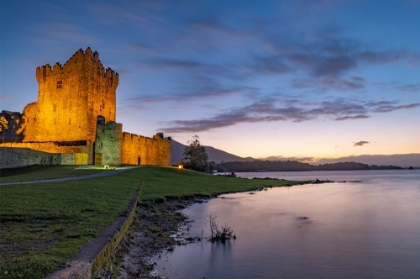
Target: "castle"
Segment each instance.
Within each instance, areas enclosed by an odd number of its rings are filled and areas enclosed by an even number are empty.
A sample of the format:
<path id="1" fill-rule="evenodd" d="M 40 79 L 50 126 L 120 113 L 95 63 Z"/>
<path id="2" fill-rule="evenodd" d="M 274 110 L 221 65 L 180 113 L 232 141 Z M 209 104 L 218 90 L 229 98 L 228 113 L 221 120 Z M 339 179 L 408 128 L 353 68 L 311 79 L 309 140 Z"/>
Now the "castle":
<path id="1" fill-rule="evenodd" d="M 116 91 L 119 81 L 119 75 L 109 68 L 105 69 L 99 59 L 99 54 L 88 47 L 85 51 L 79 50 L 63 65 L 57 62 L 52 68 L 49 64 L 36 68 L 36 78 L 39 84 L 38 101 L 27 105 L 24 109 L 22 114 L 14 112 L 4 111 L 0 114 L 0 148 L 2 164 L 15 165 L 26 165 L 31 163 L 52 164 L 85 164 L 118 165 L 124 164 L 137 165 L 169 165 L 171 161 L 171 138 L 165 138 L 161 132 L 150 138 L 122 131 L 122 124 L 116 122 Z M 22 162 L 23 157 L 26 162 Z"/>

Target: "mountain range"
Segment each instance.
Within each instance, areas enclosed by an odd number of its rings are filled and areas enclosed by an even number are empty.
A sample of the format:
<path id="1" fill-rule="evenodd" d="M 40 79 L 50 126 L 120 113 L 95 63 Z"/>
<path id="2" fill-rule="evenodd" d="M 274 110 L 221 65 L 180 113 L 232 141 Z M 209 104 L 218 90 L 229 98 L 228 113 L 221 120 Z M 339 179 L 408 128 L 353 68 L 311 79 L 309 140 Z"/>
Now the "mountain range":
<path id="1" fill-rule="evenodd" d="M 364 155 L 343 157 L 331 159 L 329 158 L 322 158 L 318 159 L 310 158 L 288 157 L 272 156 L 264 158 L 241 157 L 216 148 L 209 146 L 204 146 L 209 157 L 209 161 L 213 161 L 217 163 L 224 162 L 234 162 L 232 161 L 243 162 L 257 160 L 285 161 L 289 160 L 307 163 L 314 165 L 338 163 L 339 162 L 356 162 L 371 165 L 391 165 L 403 167 L 411 167 L 420 168 L 420 154 L 416 153 L 408 154 L 382 155 Z M 185 145 L 182 144 L 172 139 L 172 165 L 178 164 L 181 160 Z"/>
<path id="2" fill-rule="evenodd" d="M 256 160 L 254 158 L 250 157 L 244 158 L 224 151 L 210 146 L 204 146 L 209 157 L 209 161 L 213 161 L 217 163 L 223 162 L 234 161 L 240 161 L 240 162 Z M 172 159 L 171 164 L 174 165 L 178 164 L 181 161 L 183 152 L 186 146 L 174 140 L 172 140 Z"/>

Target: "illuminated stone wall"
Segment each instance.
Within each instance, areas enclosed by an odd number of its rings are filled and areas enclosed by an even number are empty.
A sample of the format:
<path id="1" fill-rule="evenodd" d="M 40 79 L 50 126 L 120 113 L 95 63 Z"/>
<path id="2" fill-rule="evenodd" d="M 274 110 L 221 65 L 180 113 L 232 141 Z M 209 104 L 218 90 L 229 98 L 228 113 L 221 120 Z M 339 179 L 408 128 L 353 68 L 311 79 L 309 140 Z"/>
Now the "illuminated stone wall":
<path id="1" fill-rule="evenodd" d="M 0 144 L 0 148 L 26 149 L 31 149 L 36 151 L 40 151 L 50 153 L 71 154 L 76 153 L 80 153 L 87 154 L 88 158 L 87 163 L 92 165 L 93 161 L 93 145 L 87 146 L 88 145 L 74 146 L 60 146 L 56 143 L 50 142 L 44 142 L 40 143 L 4 143 Z"/>
<path id="2" fill-rule="evenodd" d="M 44 152 L 65 154 L 62 161 L 66 163 L 72 162 L 95 163 L 95 157 L 101 160 L 101 164 L 116 165 L 124 164 L 141 165 L 170 165 L 171 159 L 171 140 L 159 133 L 150 138 L 122 132 L 122 124 L 116 123 L 116 91 L 119 81 L 119 75 L 109 68 L 105 70 L 99 59 L 99 54 L 87 47 L 86 51 L 79 50 L 63 65 L 57 62 L 52 68 L 49 64 L 36 68 L 36 77 L 39 85 L 37 102 L 29 103 L 24 109 L 23 113 L 2 112 L 4 116 L 0 115 L 1 138 L 0 147 L 23 149 L 27 148 Z M 29 157 L 36 153 L 27 153 Z"/>
<path id="3" fill-rule="evenodd" d="M 97 124 L 97 132 L 95 144 L 95 154 L 101 154 L 101 165 L 122 165 L 122 124 L 117 123 L 113 121 L 111 121 L 104 124 Z"/>
<path id="4" fill-rule="evenodd" d="M 51 142 L 43 142 L 41 143 L 2 143 L 0 147 L 18 148 L 28 148 L 40 151 L 48 152 L 53 153 L 80 153 L 86 147 L 84 146 L 59 146 L 55 143 Z"/>
<path id="5" fill-rule="evenodd" d="M 170 165 L 171 159 L 171 138 L 164 138 L 162 133 L 158 133 L 152 138 L 141 136 L 134 134 L 123 132 L 122 143 L 122 163 L 132 165 Z"/>
<path id="6" fill-rule="evenodd" d="M 107 121 L 115 121 L 116 113 L 116 90 L 119 80 L 118 74 L 109 68 L 106 71 L 100 61 L 98 52 L 93 53 L 89 47 L 85 52 L 79 50 L 63 65 L 57 62 L 52 68 L 49 64 L 36 68 L 36 77 L 39 85 L 38 102 L 28 104 L 23 111 L 24 127 L 24 135 L 23 142 L 70 141 L 86 141 L 88 145 L 92 144 L 96 136 L 96 120 L 98 115 L 104 116 Z"/>
<path id="7" fill-rule="evenodd" d="M 69 161 L 69 156 L 66 154 L 60 154 L 48 153 L 40 151 L 33 150 L 26 148 L 10 148 L 0 147 L 0 169 L 7 168 L 19 167 L 31 165 L 59 165 Z M 70 156 L 73 154 L 69 154 Z"/>

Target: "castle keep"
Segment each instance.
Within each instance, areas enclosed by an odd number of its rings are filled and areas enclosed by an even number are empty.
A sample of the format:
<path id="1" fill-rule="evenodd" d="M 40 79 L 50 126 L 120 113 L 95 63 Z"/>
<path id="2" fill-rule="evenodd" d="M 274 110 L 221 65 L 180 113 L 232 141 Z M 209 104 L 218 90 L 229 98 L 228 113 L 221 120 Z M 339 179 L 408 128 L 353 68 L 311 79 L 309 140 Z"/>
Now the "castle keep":
<path id="1" fill-rule="evenodd" d="M 118 165 L 122 164 L 143 165 L 169 165 L 171 160 L 171 138 L 165 138 L 161 132 L 150 138 L 128 133 L 122 131 L 122 124 L 116 122 L 116 91 L 119 81 L 119 75 L 109 68 L 105 69 L 99 59 L 99 54 L 87 47 L 86 51 L 79 50 L 63 65 L 57 62 L 52 68 L 49 64 L 36 68 L 36 78 L 39 84 L 38 101 L 27 105 L 24 109 L 22 114 L 14 112 L 3 111 L 0 115 L 2 120 L 0 132 L 2 165 L 7 161 L 13 165 L 25 165 L 25 163 L 12 162 L 18 147 L 21 153 L 30 148 L 30 156 L 35 156 L 34 150 L 55 155 L 54 159 L 49 159 L 53 165 L 59 162 L 63 164 L 105 164 Z M 39 157 L 49 156 L 39 153 Z"/>

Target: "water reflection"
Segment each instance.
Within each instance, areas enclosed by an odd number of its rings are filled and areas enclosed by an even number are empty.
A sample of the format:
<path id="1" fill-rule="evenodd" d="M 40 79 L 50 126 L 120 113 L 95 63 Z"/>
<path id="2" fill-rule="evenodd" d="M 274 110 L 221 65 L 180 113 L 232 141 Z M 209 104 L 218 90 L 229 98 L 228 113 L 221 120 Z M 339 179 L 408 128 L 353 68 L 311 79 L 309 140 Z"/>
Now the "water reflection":
<path id="1" fill-rule="evenodd" d="M 374 177 L 369 177 L 364 173 L 353 172 L 353 176 L 347 173 L 348 180 L 362 178 L 362 183 L 338 183 L 300 186 L 288 188 L 275 188 L 253 194 L 245 193 L 227 195 L 204 204 L 195 205 L 184 211 L 195 221 L 189 231 L 190 236 L 201 236 L 203 228 L 208 236 L 205 225 L 207 215 L 212 212 L 217 214 L 221 224 L 228 223 L 234 230 L 238 238 L 223 244 L 204 241 L 176 248 L 172 253 L 165 254 L 157 264 L 159 274 L 171 278 L 376 278 L 417 278 L 420 272 L 420 223 L 418 218 L 420 211 L 420 193 L 419 188 L 420 172 L 405 179 L 400 174 L 382 172 Z"/>

